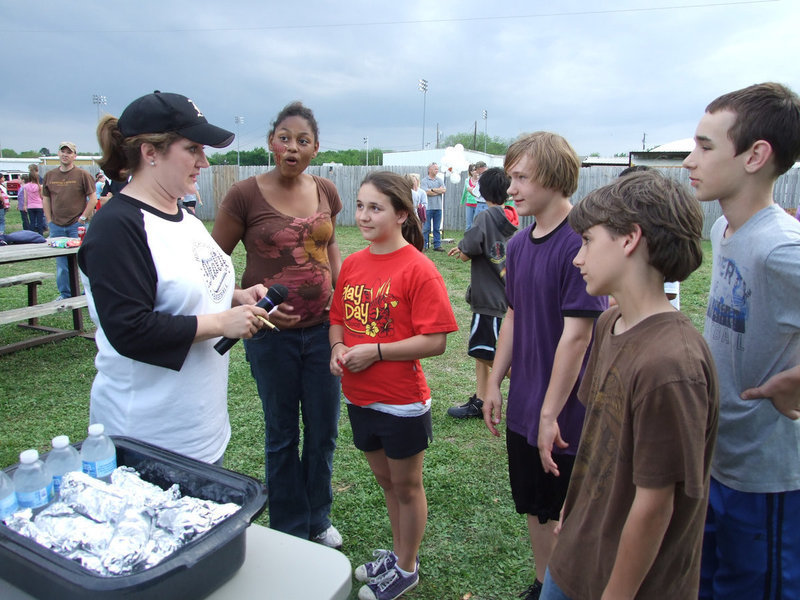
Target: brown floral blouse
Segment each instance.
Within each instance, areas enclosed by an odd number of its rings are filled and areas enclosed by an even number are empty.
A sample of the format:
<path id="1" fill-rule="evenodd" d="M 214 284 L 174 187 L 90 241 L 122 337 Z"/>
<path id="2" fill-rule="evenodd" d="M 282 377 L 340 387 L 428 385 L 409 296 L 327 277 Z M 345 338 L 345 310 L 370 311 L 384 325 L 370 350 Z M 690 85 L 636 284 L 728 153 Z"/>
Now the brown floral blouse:
<path id="1" fill-rule="evenodd" d="M 286 302 L 294 306 L 295 312 L 302 317 L 296 327 L 305 327 L 319 324 L 327 319 L 327 308 L 332 292 L 331 268 L 328 257 L 328 244 L 334 233 L 333 218 L 341 211 L 342 203 L 334 184 L 326 179 L 313 176 L 318 189 L 319 205 L 316 213 L 308 218 L 291 217 L 278 211 L 265 201 L 254 177 L 235 183 L 223 200 L 220 209 L 245 226 L 241 238 L 246 250 L 246 264 L 241 283 L 243 289 L 259 283 L 269 287 L 278 283 L 285 285 L 290 292 Z M 233 248 L 239 240 L 218 240 L 222 248 Z M 215 237 L 226 236 L 226 231 L 215 231 Z"/>

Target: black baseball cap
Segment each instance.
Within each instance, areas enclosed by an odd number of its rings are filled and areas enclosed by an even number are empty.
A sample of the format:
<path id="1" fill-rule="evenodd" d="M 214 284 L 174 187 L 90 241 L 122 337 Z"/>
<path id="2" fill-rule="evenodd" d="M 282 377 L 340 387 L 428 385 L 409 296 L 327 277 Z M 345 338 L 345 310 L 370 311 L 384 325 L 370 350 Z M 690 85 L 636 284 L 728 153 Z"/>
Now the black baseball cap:
<path id="1" fill-rule="evenodd" d="M 185 96 L 174 93 L 163 93 L 157 90 L 153 93 L 143 96 L 133 101 L 123 112 L 118 121 L 119 128 L 124 137 L 146 134 L 174 132 L 194 142 L 220 149 L 231 144 L 235 136 L 232 132 L 210 124 L 195 103 Z"/>

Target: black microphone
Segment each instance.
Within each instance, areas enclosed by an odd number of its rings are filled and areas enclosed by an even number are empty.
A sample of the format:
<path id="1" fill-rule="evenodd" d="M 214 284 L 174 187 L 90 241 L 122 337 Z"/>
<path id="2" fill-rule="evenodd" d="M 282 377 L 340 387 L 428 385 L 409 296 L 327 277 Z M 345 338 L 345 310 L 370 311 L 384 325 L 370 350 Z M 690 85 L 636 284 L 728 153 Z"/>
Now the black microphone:
<path id="1" fill-rule="evenodd" d="M 288 294 L 288 290 L 283 284 L 276 284 L 269 288 L 267 294 L 255 305 L 267 310 L 267 313 L 286 300 Z M 214 345 L 214 349 L 222 356 L 233 347 L 239 338 L 231 338 L 223 337 Z"/>

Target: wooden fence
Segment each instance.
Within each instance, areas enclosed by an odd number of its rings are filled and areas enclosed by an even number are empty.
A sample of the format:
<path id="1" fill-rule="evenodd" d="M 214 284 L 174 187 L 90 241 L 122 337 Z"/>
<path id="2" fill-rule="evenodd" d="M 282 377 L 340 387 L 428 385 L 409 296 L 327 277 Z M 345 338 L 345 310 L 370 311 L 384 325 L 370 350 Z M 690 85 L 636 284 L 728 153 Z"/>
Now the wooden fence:
<path id="1" fill-rule="evenodd" d="M 355 225 L 355 200 L 360 183 L 369 172 L 377 170 L 387 170 L 401 174 L 416 172 L 422 177 L 427 173 L 427 166 L 342 166 L 331 169 L 320 166 L 308 167 L 308 173 L 331 179 L 337 187 L 343 203 L 343 209 L 337 218 L 337 223 L 343 225 Z M 197 215 L 204 220 L 214 220 L 219 205 L 232 185 L 236 182 L 270 170 L 265 166 L 234 166 L 226 165 L 211 167 L 202 171 L 198 181 L 198 185 L 204 204 L 197 207 Z M 593 166 L 581 168 L 578 188 L 572 199 L 576 203 L 593 190 L 612 181 L 625 167 Z M 451 184 L 448 178 L 443 213 L 443 229 L 463 230 L 465 226 L 465 209 L 459 204 L 465 181 L 463 177 L 458 184 Z M 774 192 L 775 201 L 782 207 L 794 211 L 800 203 L 800 169 L 794 168 L 777 180 Z M 706 239 L 714 222 L 721 214 L 718 202 L 707 202 L 702 204 L 705 215 L 703 235 Z M 688 171 L 680 167 L 658 168 L 666 176 L 689 186 Z M 521 218 L 521 227 L 532 223 L 532 217 Z M 94 175 L 98 169 L 94 166 L 85 169 Z M 42 173 L 57 167 L 41 167 Z"/>

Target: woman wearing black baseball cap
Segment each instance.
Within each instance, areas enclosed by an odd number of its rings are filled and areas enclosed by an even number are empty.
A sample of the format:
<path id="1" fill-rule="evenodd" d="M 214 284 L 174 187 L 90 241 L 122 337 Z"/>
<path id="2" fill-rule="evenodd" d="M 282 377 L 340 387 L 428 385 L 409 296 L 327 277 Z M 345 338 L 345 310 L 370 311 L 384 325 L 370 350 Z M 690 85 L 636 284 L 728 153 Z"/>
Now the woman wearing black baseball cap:
<path id="1" fill-rule="evenodd" d="M 220 463 L 230 437 L 227 403 L 228 357 L 212 349 L 217 337 L 248 338 L 264 326 L 265 310 L 254 305 L 267 291 L 263 284 L 236 290 L 231 258 L 220 249 L 201 222 L 178 207 L 178 199 L 193 190 L 201 169 L 209 166 L 203 146 L 223 147 L 231 144 L 234 134 L 210 124 L 194 102 L 179 94 L 155 92 L 133 101 L 118 119 L 107 115 L 98 125 L 98 138 L 104 154 L 99 166 L 114 181 L 132 180 L 97 213 L 79 251 L 78 260 L 91 316 L 97 327 L 97 374 L 91 392 L 90 423 L 103 423 L 108 433 L 133 437 L 211 463 Z"/>

